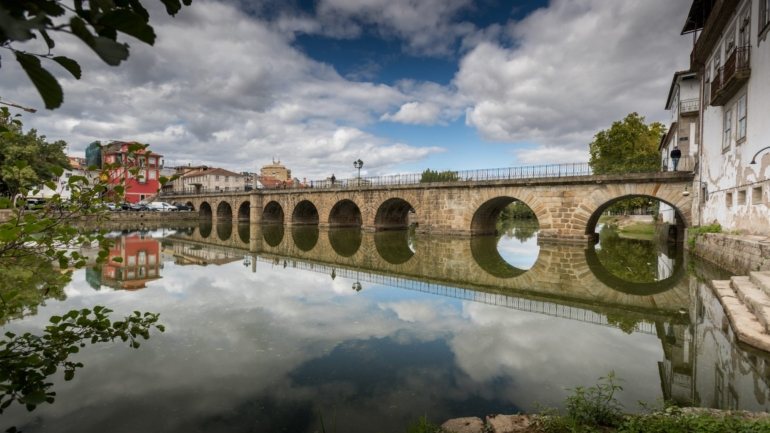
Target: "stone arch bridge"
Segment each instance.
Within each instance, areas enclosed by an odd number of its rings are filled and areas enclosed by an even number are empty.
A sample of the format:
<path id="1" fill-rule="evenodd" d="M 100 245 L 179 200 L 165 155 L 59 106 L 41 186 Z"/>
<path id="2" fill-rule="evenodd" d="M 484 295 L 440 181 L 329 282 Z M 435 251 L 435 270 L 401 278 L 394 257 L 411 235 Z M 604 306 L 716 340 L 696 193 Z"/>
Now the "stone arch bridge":
<path id="1" fill-rule="evenodd" d="M 311 188 L 196 193 L 165 195 L 161 199 L 191 204 L 203 220 L 254 223 L 260 224 L 315 225 L 322 227 L 358 227 L 367 232 L 405 228 L 411 223 L 417 223 L 417 232 L 454 235 L 478 235 L 495 233 L 498 216 L 504 207 L 518 199 L 534 211 L 540 226 L 540 240 L 583 241 L 593 238 L 598 219 L 605 209 L 623 198 L 645 197 L 665 203 L 674 208 L 680 230 L 691 225 L 692 196 L 688 193 L 693 181 L 693 172 L 657 172 L 647 173 L 604 175 L 590 175 L 440 182 L 399 185 L 376 185 L 362 182 Z"/>

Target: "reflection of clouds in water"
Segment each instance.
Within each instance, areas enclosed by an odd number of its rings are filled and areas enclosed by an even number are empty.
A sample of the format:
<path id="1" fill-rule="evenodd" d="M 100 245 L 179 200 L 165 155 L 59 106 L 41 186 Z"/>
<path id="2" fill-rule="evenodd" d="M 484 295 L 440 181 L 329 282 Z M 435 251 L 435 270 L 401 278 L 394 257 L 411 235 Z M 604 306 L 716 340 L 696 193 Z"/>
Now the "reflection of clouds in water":
<path id="1" fill-rule="evenodd" d="M 537 236 L 534 236 L 524 241 L 520 241 L 512 236 L 502 236 L 499 240 L 497 246 L 499 254 L 506 262 L 515 267 L 524 270 L 532 268 L 537 260 L 538 254 L 540 249 L 537 243 Z"/>
<path id="2" fill-rule="evenodd" d="M 335 390 L 349 386 L 344 383 L 299 387 L 290 380 L 290 373 L 319 358 L 350 342 L 380 339 L 406 345 L 421 342 L 448 348 L 451 358 L 433 371 L 429 363 L 405 370 L 397 361 L 388 366 L 399 372 L 398 381 L 368 398 L 359 396 L 346 409 L 351 417 L 394 418 L 420 410 L 457 416 L 464 415 L 462 406 L 449 411 L 450 401 L 463 402 L 472 395 L 531 409 L 535 401 L 558 405 L 565 394 L 563 387 L 590 384 L 613 368 L 634 387 L 626 399 L 654 401 L 660 394 L 655 362 L 661 358 L 659 340 L 649 336 L 627 336 L 620 331 L 539 315 L 373 285 L 358 294 L 351 289 L 351 279 L 258 263 L 256 274 L 236 262 L 225 265 L 202 267 L 165 264 L 162 279 L 150 282 L 146 289 L 135 292 L 89 289 L 79 271 L 67 289 L 67 303 L 53 302 L 18 327 L 41 326 L 48 317 L 75 308 L 104 304 L 122 314 L 135 310 L 159 312 L 167 333 L 153 336 L 138 352 L 118 345 L 85 348 L 77 358 L 86 364 L 73 381 L 56 385 L 57 403 L 34 412 L 65 430 L 152 431 L 203 431 L 201 419 L 233 416 L 231 409 L 264 394 L 283 402 L 311 400 L 319 405 L 335 401 Z M 27 419 L 20 409 L 10 419 Z M 411 353 L 400 353 L 393 359 L 408 358 Z M 85 420 L 79 415 L 86 412 L 96 414 Z"/>
<path id="3" fill-rule="evenodd" d="M 628 410 L 636 410 L 638 400 L 654 402 L 660 393 L 660 381 L 655 360 L 660 359 L 661 345 L 657 337 L 640 334 L 627 335 L 617 329 L 582 323 L 572 320 L 554 318 L 538 314 L 504 309 L 467 302 L 463 313 L 471 322 L 455 333 L 451 344 L 459 366 L 476 381 L 484 382 L 507 377 L 514 378 L 514 384 L 505 389 L 506 396 L 517 406 L 536 411 L 536 403 L 558 406 L 568 394 L 566 387 L 594 385 L 597 379 L 612 370 L 630 386 L 619 397 Z"/>

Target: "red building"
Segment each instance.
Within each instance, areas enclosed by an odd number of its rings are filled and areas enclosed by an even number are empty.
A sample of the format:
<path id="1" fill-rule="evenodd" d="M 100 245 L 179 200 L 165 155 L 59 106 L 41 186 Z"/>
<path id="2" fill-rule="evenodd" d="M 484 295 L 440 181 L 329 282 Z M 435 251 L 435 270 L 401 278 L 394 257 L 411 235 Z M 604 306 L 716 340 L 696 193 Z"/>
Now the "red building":
<path id="1" fill-rule="evenodd" d="M 102 268 L 102 282 L 110 287 L 127 290 L 137 290 L 146 287 L 147 282 L 160 278 L 161 259 L 160 254 L 160 242 L 148 235 L 136 233 L 119 237 L 109 253 L 110 260 Z M 119 257 L 123 260 L 119 263 L 110 259 L 114 257 Z"/>
<path id="2" fill-rule="evenodd" d="M 111 164 L 118 164 L 115 168 L 109 170 L 109 183 L 114 184 L 124 183 L 125 187 L 124 201 L 131 203 L 135 203 L 145 200 L 149 200 L 157 194 L 160 187 L 159 178 L 163 162 L 162 155 L 143 149 L 129 152 L 129 147 L 137 143 L 131 142 L 122 142 L 114 141 L 102 148 L 102 163 L 106 165 Z M 139 172 L 135 175 L 131 171 L 132 168 L 137 168 Z"/>

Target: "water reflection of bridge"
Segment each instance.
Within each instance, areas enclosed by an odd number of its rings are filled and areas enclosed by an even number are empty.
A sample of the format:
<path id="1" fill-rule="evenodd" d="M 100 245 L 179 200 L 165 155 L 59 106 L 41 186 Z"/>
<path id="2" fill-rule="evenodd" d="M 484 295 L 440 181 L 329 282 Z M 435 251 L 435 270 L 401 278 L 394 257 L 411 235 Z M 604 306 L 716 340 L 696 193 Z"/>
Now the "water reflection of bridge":
<path id="1" fill-rule="evenodd" d="M 169 239 L 232 249 L 234 255 L 276 257 L 326 265 L 337 269 L 345 268 L 443 285 L 462 287 L 485 293 L 522 296 L 528 298 L 568 301 L 593 308 L 597 305 L 618 307 L 627 310 L 667 315 L 676 314 L 688 303 L 689 295 L 683 272 L 677 272 L 665 281 L 646 284 L 638 283 L 632 291 L 626 286 L 611 286 L 617 279 L 608 278 L 595 260 L 589 260 L 588 247 L 572 244 L 541 243 L 536 263 L 528 270 L 516 269 L 502 259 L 497 250 L 495 237 L 461 238 L 420 236 L 410 240 L 406 231 L 367 233 L 356 230 L 320 230 L 310 227 L 291 227 L 285 233 L 283 226 L 268 226 L 250 225 L 215 227 L 202 226 L 172 235 Z"/>
<path id="2" fill-rule="evenodd" d="M 606 315 L 582 308 L 552 302 L 478 291 L 460 287 L 455 287 L 400 277 L 337 267 L 320 263 L 297 261 L 291 258 L 291 263 L 287 262 L 287 267 L 324 274 L 371 284 L 377 284 L 446 297 L 529 312 L 604 326 L 614 326 L 608 319 Z M 645 321 L 634 324 L 633 331 L 654 335 L 658 335 L 655 324 Z M 279 266 L 283 263 L 278 255 L 272 258 L 266 257 L 257 257 L 258 261 L 267 264 Z"/>

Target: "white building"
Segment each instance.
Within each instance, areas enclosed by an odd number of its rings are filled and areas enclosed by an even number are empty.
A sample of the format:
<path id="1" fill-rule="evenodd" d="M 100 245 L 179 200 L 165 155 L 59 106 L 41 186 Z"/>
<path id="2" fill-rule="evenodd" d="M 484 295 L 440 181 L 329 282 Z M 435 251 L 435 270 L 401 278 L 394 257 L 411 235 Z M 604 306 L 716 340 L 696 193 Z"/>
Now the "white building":
<path id="1" fill-rule="evenodd" d="M 701 141 L 698 152 L 698 169 L 693 192 L 696 199 L 693 209 L 694 225 L 718 222 L 727 230 L 741 230 L 751 233 L 767 233 L 770 229 L 770 211 L 767 206 L 770 192 L 770 153 L 766 147 L 770 146 L 770 39 L 770 0 L 694 0 L 682 33 L 694 33 L 695 42 L 691 56 L 691 70 L 699 74 L 701 102 L 700 121 Z M 756 164 L 751 163 L 756 154 Z"/>
<path id="2" fill-rule="evenodd" d="M 82 176 L 87 178 L 91 183 L 95 177 L 95 173 L 89 172 L 84 158 L 74 157 L 68 157 L 70 165 L 70 168 L 64 170 L 61 176 L 52 179 L 56 185 L 55 189 L 48 188 L 48 186 L 43 185 L 36 197 L 50 198 L 57 194 L 64 200 L 69 200 L 71 197 L 71 191 L 69 187 L 69 181 L 72 176 Z"/>
<path id="3" fill-rule="evenodd" d="M 661 166 L 664 171 L 674 170 L 673 161 L 670 157 L 671 152 L 677 145 L 681 153 L 677 169 L 681 171 L 693 171 L 697 157 L 698 144 L 700 140 L 699 118 L 700 106 L 700 83 L 695 72 L 691 71 L 679 71 L 674 74 L 666 103 L 666 108 L 670 114 L 670 122 L 667 133 L 661 140 L 659 147 L 661 158 Z M 671 224 L 676 224 L 674 209 L 665 203 L 659 203 L 659 222 Z"/>

